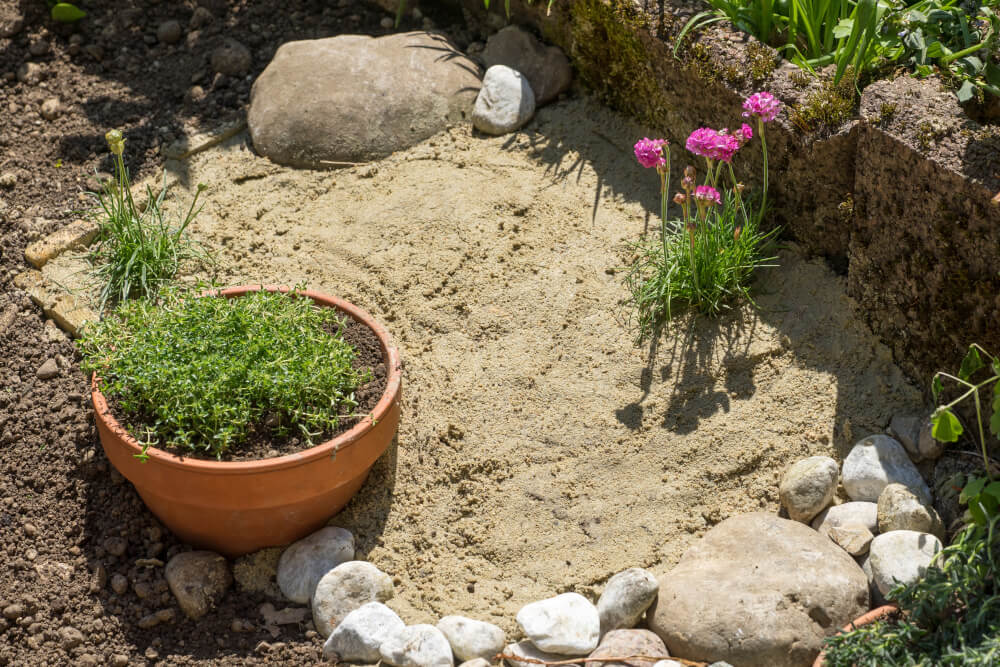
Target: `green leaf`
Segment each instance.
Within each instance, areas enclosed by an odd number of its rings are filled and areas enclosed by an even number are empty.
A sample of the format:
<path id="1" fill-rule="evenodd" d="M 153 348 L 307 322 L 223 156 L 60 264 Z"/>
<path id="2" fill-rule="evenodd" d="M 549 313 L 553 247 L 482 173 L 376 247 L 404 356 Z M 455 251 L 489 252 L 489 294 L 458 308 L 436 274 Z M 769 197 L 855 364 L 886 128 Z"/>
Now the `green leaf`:
<path id="1" fill-rule="evenodd" d="M 989 480 L 984 477 L 975 477 L 970 479 L 960 493 L 959 500 L 960 503 L 969 503 L 970 499 L 978 497 Z"/>
<path id="2" fill-rule="evenodd" d="M 851 18 L 845 18 L 838 22 L 833 31 L 834 38 L 839 39 L 847 38 L 852 32 L 854 25 L 854 20 Z"/>
<path id="3" fill-rule="evenodd" d="M 956 442 L 963 431 L 962 427 L 958 419 L 950 410 L 944 409 L 939 409 L 931 418 L 933 426 L 932 431 L 932 436 L 940 442 Z"/>
<path id="4" fill-rule="evenodd" d="M 978 349 L 974 346 L 969 348 L 967 354 L 963 360 L 958 374 L 959 378 L 966 381 L 976 372 L 985 366 L 980 356 Z"/>
<path id="5" fill-rule="evenodd" d="M 960 103 L 964 103 L 973 99 L 975 91 L 975 85 L 969 80 L 965 80 L 962 85 L 956 93 L 956 95 Z"/>
<path id="6" fill-rule="evenodd" d="M 74 23 L 85 17 L 88 14 L 71 3 L 58 3 L 52 7 L 51 16 L 54 20 L 64 23 Z"/>
<path id="7" fill-rule="evenodd" d="M 951 51 L 944 46 L 940 41 L 933 41 L 927 48 L 926 53 L 926 57 L 932 59 L 939 58 L 946 55 L 950 55 Z"/>
<path id="8" fill-rule="evenodd" d="M 983 493 L 991 496 L 996 499 L 1000 499 L 1000 481 L 994 481 L 989 484 L 983 489 Z"/>
<path id="9" fill-rule="evenodd" d="M 903 41 L 906 46 L 916 51 L 924 51 L 926 47 L 922 30 L 918 29 L 907 34 Z"/>
<path id="10" fill-rule="evenodd" d="M 943 383 L 940 376 L 935 375 L 932 380 L 931 388 L 932 392 L 935 402 L 938 401 L 939 396 L 943 388 Z"/>

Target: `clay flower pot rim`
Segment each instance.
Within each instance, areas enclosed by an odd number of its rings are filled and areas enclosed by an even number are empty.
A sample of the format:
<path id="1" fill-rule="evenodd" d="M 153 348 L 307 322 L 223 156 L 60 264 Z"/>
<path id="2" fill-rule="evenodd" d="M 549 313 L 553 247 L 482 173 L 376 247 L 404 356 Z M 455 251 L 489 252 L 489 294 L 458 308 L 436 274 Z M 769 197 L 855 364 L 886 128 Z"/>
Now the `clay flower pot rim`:
<path id="1" fill-rule="evenodd" d="M 898 605 L 894 603 L 883 605 L 869 611 L 855 619 L 842 628 L 837 634 L 842 634 L 884 618 L 890 614 L 899 611 Z M 818 655 L 811 667 L 825 667 L 825 650 Z"/>
<path id="2" fill-rule="evenodd" d="M 326 456 L 335 456 L 337 452 L 352 445 L 391 409 L 400 391 L 402 373 L 399 354 L 388 331 L 366 311 L 343 299 L 311 290 L 295 290 L 299 294 L 306 296 L 325 306 L 334 307 L 371 329 L 379 340 L 387 366 L 386 388 L 370 415 L 362 418 L 355 426 L 332 439 L 302 451 L 277 457 L 247 461 L 219 461 L 180 456 L 154 447 L 147 447 L 144 455 L 166 465 L 197 471 L 204 474 L 227 475 L 292 467 Z M 92 376 L 92 396 L 93 406 L 98 418 L 122 439 L 134 455 L 142 454 L 143 447 L 112 415 L 105 397 L 98 387 L 97 373 Z M 287 285 L 248 285 L 208 291 L 205 295 L 240 296 L 249 292 L 262 290 L 285 293 L 294 291 Z"/>

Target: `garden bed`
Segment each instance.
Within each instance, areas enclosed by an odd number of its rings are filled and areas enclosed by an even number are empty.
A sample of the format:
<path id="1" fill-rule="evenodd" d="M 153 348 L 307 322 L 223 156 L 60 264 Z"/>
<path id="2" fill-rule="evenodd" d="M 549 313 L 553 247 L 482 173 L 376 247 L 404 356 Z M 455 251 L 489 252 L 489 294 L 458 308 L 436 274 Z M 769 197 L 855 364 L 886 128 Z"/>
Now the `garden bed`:
<path id="1" fill-rule="evenodd" d="M 636 347 L 620 311 L 625 292 L 619 269 L 630 261 L 625 242 L 655 224 L 650 186 L 628 149 L 644 128 L 584 97 L 544 108 L 525 132 L 487 139 L 460 127 L 376 163 L 334 172 L 294 171 L 252 154 L 245 134 L 181 162 L 167 161 L 168 179 L 175 184 L 166 204 L 189 201 L 196 183 L 205 183 L 206 207 L 190 228 L 219 258 L 218 278 L 223 284 L 300 282 L 364 305 L 395 332 L 407 379 L 396 458 L 380 463 L 366 488 L 334 521 L 356 534 L 363 557 L 399 578 L 391 605 L 412 622 L 431 622 L 448 613 L 475 615 L 514 632 L 513 615 L 524 603 L 566 590 L 593 591 L 627 562 L 665 573 L 703 531 L 731 515 L 758 509 L 777 510 L 777 480 L 790 460 L 816 453 L 842 457 L 861 435 L 883 430 L 893 413 L 920 411 L 920 395 L 862 323 L 841 277 L 794 246 L 781 253 L 779 268 L 761 271 L 757 311 L 747 304 L 719 321 L 683 320 L 653 350 Z M 64 257 L 48 264 L 42 272 L 63 284 L 71 280 L 73 263 Z"/>
<path id="2" fill-rule="evenodd" d="M 756 310 L 746 304 L 715 322 L 682 318 L 654 349 L 636 347 L 621 309 L 628 242 L 656 227 L 655 177 L 637 166 L 630 150 L 637 137 L 657 134 L 662 118 L 642 112 L 660 97 L 631 96 L 631 108 L 610 93 L 623 79 L 597 80 L 593 67 L 579 72 L 601 97 L 645 118 L 642 124 L 608 110 L 582 90 L 543 110 L 523 132 L 488 140 L 462 126 L 377 163 L 326 173 L 281 168 L 253 154 L 244 135 L 166 168 L 175 187 L 167 203 L 187 202 L 197 182 L 207 183 L 207 205 L 191 232 L 218 254 L 221 283 L 300 282 L 364 306 L 394 332 L 405 364 L 406 390 L 398 442 L 375 466 L 368 484 L 334 522 L 354 531 L 358 556 L 396 577 L 396 596 L 390 603 L 409 623 L 432 622 L 449 613 L 495 621 L 513 636 L 515 612 L 526 603 L 569 589 L 592 595 L 625 564 L 665 574 L 705 530 L 730 516 L 759 509 L 778 511 L 778 478 L 791 461 L 817 453 L 841 458 L 862 435 L 883 430 L 894 413 L 921 414 L 921 393 L 874 335 L 862 321 L 872 315 L 847 293 L 853 282 L 814 257 L 819 241 L 798 218 L 781 217 L 799 240 L 781 251 L 778 268 L 761 271 Z M 94 434 L 84 378 L 69 343 L 9 281 L 23 266 L 23 247 L 80 206 L 77 190 L 97 167 L 106 127 L 128 121 L 148 176 L 169 140 L 157 129 L 164 113 L 210 129 L 246 98 L 243 80 L 213 82 L 211 113 L 193 114 L 185 79 L 136 93 L 115 81 L 136 81 L 127 53 L 102 65 L 74 64 L 63 36 L 48 67 L 66 91 L 92 85 L 129 110 L 134 96 L 146 100 L 138 111 L 74 107 L 39 134 L 41 147 L 6 159 L 2 169 L 22 170 L 15 186 L 4 195 L 14 210 L 15 232 L 4 235 L 0 338 L 16 354 L 0 357 L 0 375 L 8 380 L 0 405 L 0 555 L 10 565 L 0 577 L 0 609 L 22 604 L 19 617 L 4 620 L 0 664 L 78 661 L 95 664 L 167 660 L 179 664 L 315 664 L 322 641 L 305 620 L 277 626 L 274 610 L 284 606 L 271 578 L 277 550 L 234 561 L 237 586 L 196 626 L 179 612 L 164 582 L 162 563 L 187 548 L 158 524 L 126 482 L 109 468 Z M 324 4 L 322 28 L 311 28 L 311 6 L 295 5 L 260 45 L 265 52 L 287 38 L 376 29 L 385 13 Z M 810 144 L 817 153 L 791 155 L 792 129 L 776 132 L 776 182 L 825 151 L 856 164 L 860 129 L 856 124 Z M 697 123 L 733 122 L 740 96 L 732 89 L 714 101 L 704 91 L 696 97 L 716 113 L 678 107 L 676 140 Z M 781 197 L 813 206 L 840 201 L 836 184 L 820 190 L 793 177 Z M 135 49 L 172 9 L 156 2 L 130 27 L 118 29 Z M 254 41 L 253 17 L 238 6 L 216 8 L 230 36 Z M 32 124 L 5 121 L 6 143 L 34 144 Z M 40 89 L 13 83 L 3 101 L 34 105 Z M 66 255 L 44 269 L 47 276 L 72 285 L 72 265 Z M 823 255 L 846 258 L 855 235 L 829 240 Z M 89 136 L 62 164 L 58 136 Z M 28 36 L 5 57 L 27 59 Z M 37 374 L 50 359 L 59 373 L 48 380 Z M 202 38 L 222 39 L 219 24 Z M 42 33 L 36 15 L 30 38 Z"/>

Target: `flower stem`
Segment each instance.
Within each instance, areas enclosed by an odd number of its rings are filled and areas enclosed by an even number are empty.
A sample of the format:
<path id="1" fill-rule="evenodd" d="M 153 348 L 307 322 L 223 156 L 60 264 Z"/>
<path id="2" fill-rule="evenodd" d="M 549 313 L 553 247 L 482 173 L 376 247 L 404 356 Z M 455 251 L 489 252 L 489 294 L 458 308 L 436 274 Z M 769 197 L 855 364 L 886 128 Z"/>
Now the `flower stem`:
<path id="1" fill-rule="evenodd" d="M 760 213 L 762 216 L 766 208 L 768 188 L 768 159 L 766 141 L 765 136 L 764 123 L 762 119 L 758 117 L 758 131 L 760 135 L 763 155 L 763 189 Z"/>

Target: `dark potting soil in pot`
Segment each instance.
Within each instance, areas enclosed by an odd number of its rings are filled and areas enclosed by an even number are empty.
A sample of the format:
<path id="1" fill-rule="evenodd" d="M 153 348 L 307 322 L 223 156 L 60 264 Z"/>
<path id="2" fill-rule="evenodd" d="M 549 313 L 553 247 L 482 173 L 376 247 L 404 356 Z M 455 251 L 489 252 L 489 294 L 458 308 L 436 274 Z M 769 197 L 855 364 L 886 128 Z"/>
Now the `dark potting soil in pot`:
<path id="1" fill-rule="evenodd" d="M 336 429 L 326 432 L 314 439 L 312 444 L 297 434 L 276 436 L 269 427 L 261 423 L 252 426 L 247 440 L 227 450 L 220 460 L 233 462 L 258 460 L 292 454 L 325 442 L 348 430 L 372 412 L 385 390 L 387 382 L 387 372 L 378 338 L 370 328 L 346 316 L 342 331 L 344 340 L 353 346 L 357 353 L 351 365 L 356 369 L 370 369 L 372 378 L 367 383 L 355 390 L 356 407 L 353 412 L 358 416 L 341 418 Z M 139 425 L 148 421 L 143 415 L 123 412 L 115 398 L 106 397 L 113 417 L 132 431 L 129 425 Z M 210 460 L 217 460 L 214 456 L 171 448 L 162 449 L 182 457 Z M 325 327 L 328 333 L 335 334 L 337 329 L 332 324 Z"/>

